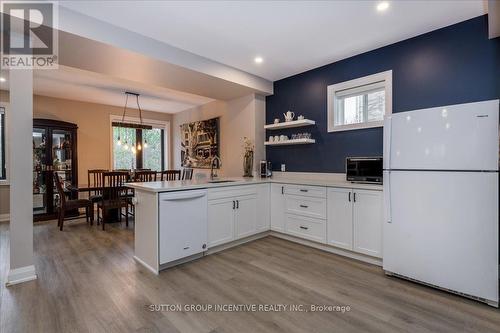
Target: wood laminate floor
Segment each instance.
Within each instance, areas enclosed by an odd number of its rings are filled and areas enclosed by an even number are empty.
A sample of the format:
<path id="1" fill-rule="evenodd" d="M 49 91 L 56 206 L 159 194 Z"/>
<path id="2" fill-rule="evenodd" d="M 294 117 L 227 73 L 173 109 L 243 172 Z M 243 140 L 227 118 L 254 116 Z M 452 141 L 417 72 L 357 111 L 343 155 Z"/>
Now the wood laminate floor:
<path id="1" fill-rule="evenodd" d="M 270 236 L 163 272 L 157 277 L 133 261 L 133 231 L 120 225 L 110 226 L 104 232 L 96 226 L 91 227 L 82 222 L 68 223 L 62 233 L 57 230 L 55 221 L 34 224 L 35 260 L 39 280 L 5 288 L 8 263 L 8 224 L 0 223 L 0 332 L 7 332 L 283 332 L 500 332 L 500 311 L 480 303 L 395 278 L 386 277 L 380 268 L 275 238 Z M 306 310 L 313 304 L 350 306 L 350 312 L 220 312 L 150 311 L 150 304 L 272 304 L 303 305 Z"/>

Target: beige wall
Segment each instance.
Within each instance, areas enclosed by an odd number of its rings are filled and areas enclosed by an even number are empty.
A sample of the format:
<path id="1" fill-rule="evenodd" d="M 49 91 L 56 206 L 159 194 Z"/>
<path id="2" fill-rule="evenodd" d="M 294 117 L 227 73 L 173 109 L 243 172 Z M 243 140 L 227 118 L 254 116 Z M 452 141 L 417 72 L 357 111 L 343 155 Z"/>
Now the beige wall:
<path id="1" fill-rule="evenodd" d="M 34 117 L 58 120 L 74 123 L 78 125 L 78 182 L 81 184 L 87 184 L 87 173 L 88 169 L 99 168 L 111 168 L 110 131 L 110 115 L 122 115 L 123 109 L 119 107 L 41 96 L 34 95 Z M 0 186 L 0 215 L 8 213 L 9 209 L 9 193 L 8 186 Z M 148 119 L 166 121 L 170 122 L 172 118 L 170 114 L 147 111 L 143 111 L 143 118 Z M 138 117 L 138 110 L 127 110 L 127 117 Z M 8 101 L 8 92 L 1 91 L 0 97 L 2 101 Z"/>
<path id="2" fill-rule="evenodd" d="M 110 115 L 122 115 L 123 109 L 119 107 L 97 104 L 40 96 L 35 96 L 34 101 L 34 117 L 58 120 L 74 123 L 78 125 L 78 180 L 80 184 L 87 184 L 87 171 L 90 169 L 102 168 L 107 169 L 112 167 L 111 162 L 110 137 Z M 171 121 L 171 114 L 143 111 L 143 118 L 147 119 L 167 121 Z M 127 110 L 127 117 L 138 117 L 138 110 Z"/>
<path id="3" fill-rule="evenodd" d="M 264 141 L 265 102 L 263 97 L 252 94 L 241 98 L 228 101 L 216 101 L 188 110 L 173 115 L 172 122 L 172 136 L 174 168 L 181 168 L 181 155 L 180 150 L 181 146 L 180 129 L 180 125 L 186 123 L 200 120 L 204 120 L 216 117 L 220 117 L 220 150 L 222 166 L 218 176 L 235 177 L 243 176 L 243 138 L 247 137 L 256 144 L 254 164 L 254 170 L 258 169 L 258 161 L 265 158 Z M 209 170 L 199 169 L 195 169 L 195 174 L 209 174 Z"/>

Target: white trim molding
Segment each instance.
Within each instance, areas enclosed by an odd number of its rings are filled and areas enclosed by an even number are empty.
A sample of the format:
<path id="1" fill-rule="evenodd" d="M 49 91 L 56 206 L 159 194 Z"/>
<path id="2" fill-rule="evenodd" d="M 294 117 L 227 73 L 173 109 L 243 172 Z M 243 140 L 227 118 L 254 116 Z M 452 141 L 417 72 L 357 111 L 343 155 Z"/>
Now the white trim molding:
<path id="1" fill-rule="evenodd" d="M 335 126 L 334 121 L 334 114 L 337 102 L 336 93 L 340 91 L 374 84 L 382 82 L 385 90 L 385 111 L 384 116 L 392 115 L 392 70 L 387 70 L 389 71 L 382 72 L 351 80 L 327 86 L 327 128 L 328 132 L 332 132 L 379 127 L 383 127 L 383 120 L 380 121 L 366 122 L 361 123 Z"/>
<path id="2" fill-rule="evenodd" d="M 9 270 L 6 286 L 10 286 L 21 283 L 31 281 L 37 279 L 37 276 L 34 264 L 29 266 L 26 266 L 14 269 Z"/>

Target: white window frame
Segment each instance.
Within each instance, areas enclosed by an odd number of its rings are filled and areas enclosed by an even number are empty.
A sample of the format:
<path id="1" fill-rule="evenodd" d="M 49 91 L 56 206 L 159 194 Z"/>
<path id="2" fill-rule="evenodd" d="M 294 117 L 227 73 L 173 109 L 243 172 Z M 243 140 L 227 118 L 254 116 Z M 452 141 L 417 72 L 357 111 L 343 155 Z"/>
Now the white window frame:
<path id="1" fill-rule="evenodd" d="M 328 132 L 334 132 L 379 127 L 383 127 L 383 120 L 379 121 L 366 122 L 354 124 L 339 125 L 335 125 L 334 121 L 338 103 L 337 92 L 344 90 L 370 85 L 381 82 L 384 82 L 385 92 L 385 107 L 384 118 L 392 114 L 392 70 L 382 72 L 367 76 L 327 86 L 327 112 Z"/>
<path id="2" fill-rule="evenodd" d="M 5 159 L 6 175 L 5 179 L 0 179 L 0 186 L 6 186 L 10 185 L 10 179 L 9 174 L 10 176 L 9 159 L 10 148 L 9 141 L 9 115 L 8 117 L 9 109 L 9 104 L 4 102 L 0 102 L 0 107 L 4 108 L 5 112 L 5 128 L 4 126 L 5 132 L 4 131 L 5 141 L 5 145 L 4 150 L 5 148 Z"/>
<path id="3" fill-rule="evenodd" d="M 159 120 L 147 119 L 143 118 L 142 124 L 151 126 L 155 128 L 160 128 L 164 130 L 164 149 L 165 169 L 171 169 L 170 148 L 170 121 L 163 121 Z M 113 133 L 113 129 L 112 122 L 122 122 L 122 118 L 122 116 L 116 115 L 110 115 L 110 121 L 109 125 L 110 129 L 110 170 L 114 169 L 114 154 Z M 126 123 L 137 124 L 141 124 L 140 118 L 132 117 L 125 117 L 123 120 Z"/>

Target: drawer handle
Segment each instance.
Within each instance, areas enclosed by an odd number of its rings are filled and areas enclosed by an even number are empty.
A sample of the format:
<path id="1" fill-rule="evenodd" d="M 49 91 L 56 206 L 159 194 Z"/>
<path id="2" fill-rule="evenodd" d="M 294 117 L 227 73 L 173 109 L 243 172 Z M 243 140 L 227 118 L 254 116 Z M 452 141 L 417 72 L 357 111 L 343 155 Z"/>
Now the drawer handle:
<path id="1" fill-rule="evenodd" d="M 308 206 L 306 205 L 300 205 L 301 208 L 308 208 Z"/>
<path id="2" fill-rule="evenodd" d="M 299 227 L 304 230 L 308 230 L 308 227 L 302 226 Z"/>
<path id="3" fill-rule="evenodd" d="M 183 250 L 186 250 L 190 248 L 189 246 L 185 247 L 184 246 Z"/>
<path id="4" fill-rule="evenodd" d="M 308 192 L 308 190 L 306 189 L 300 189 L 301 192 Z"/>

